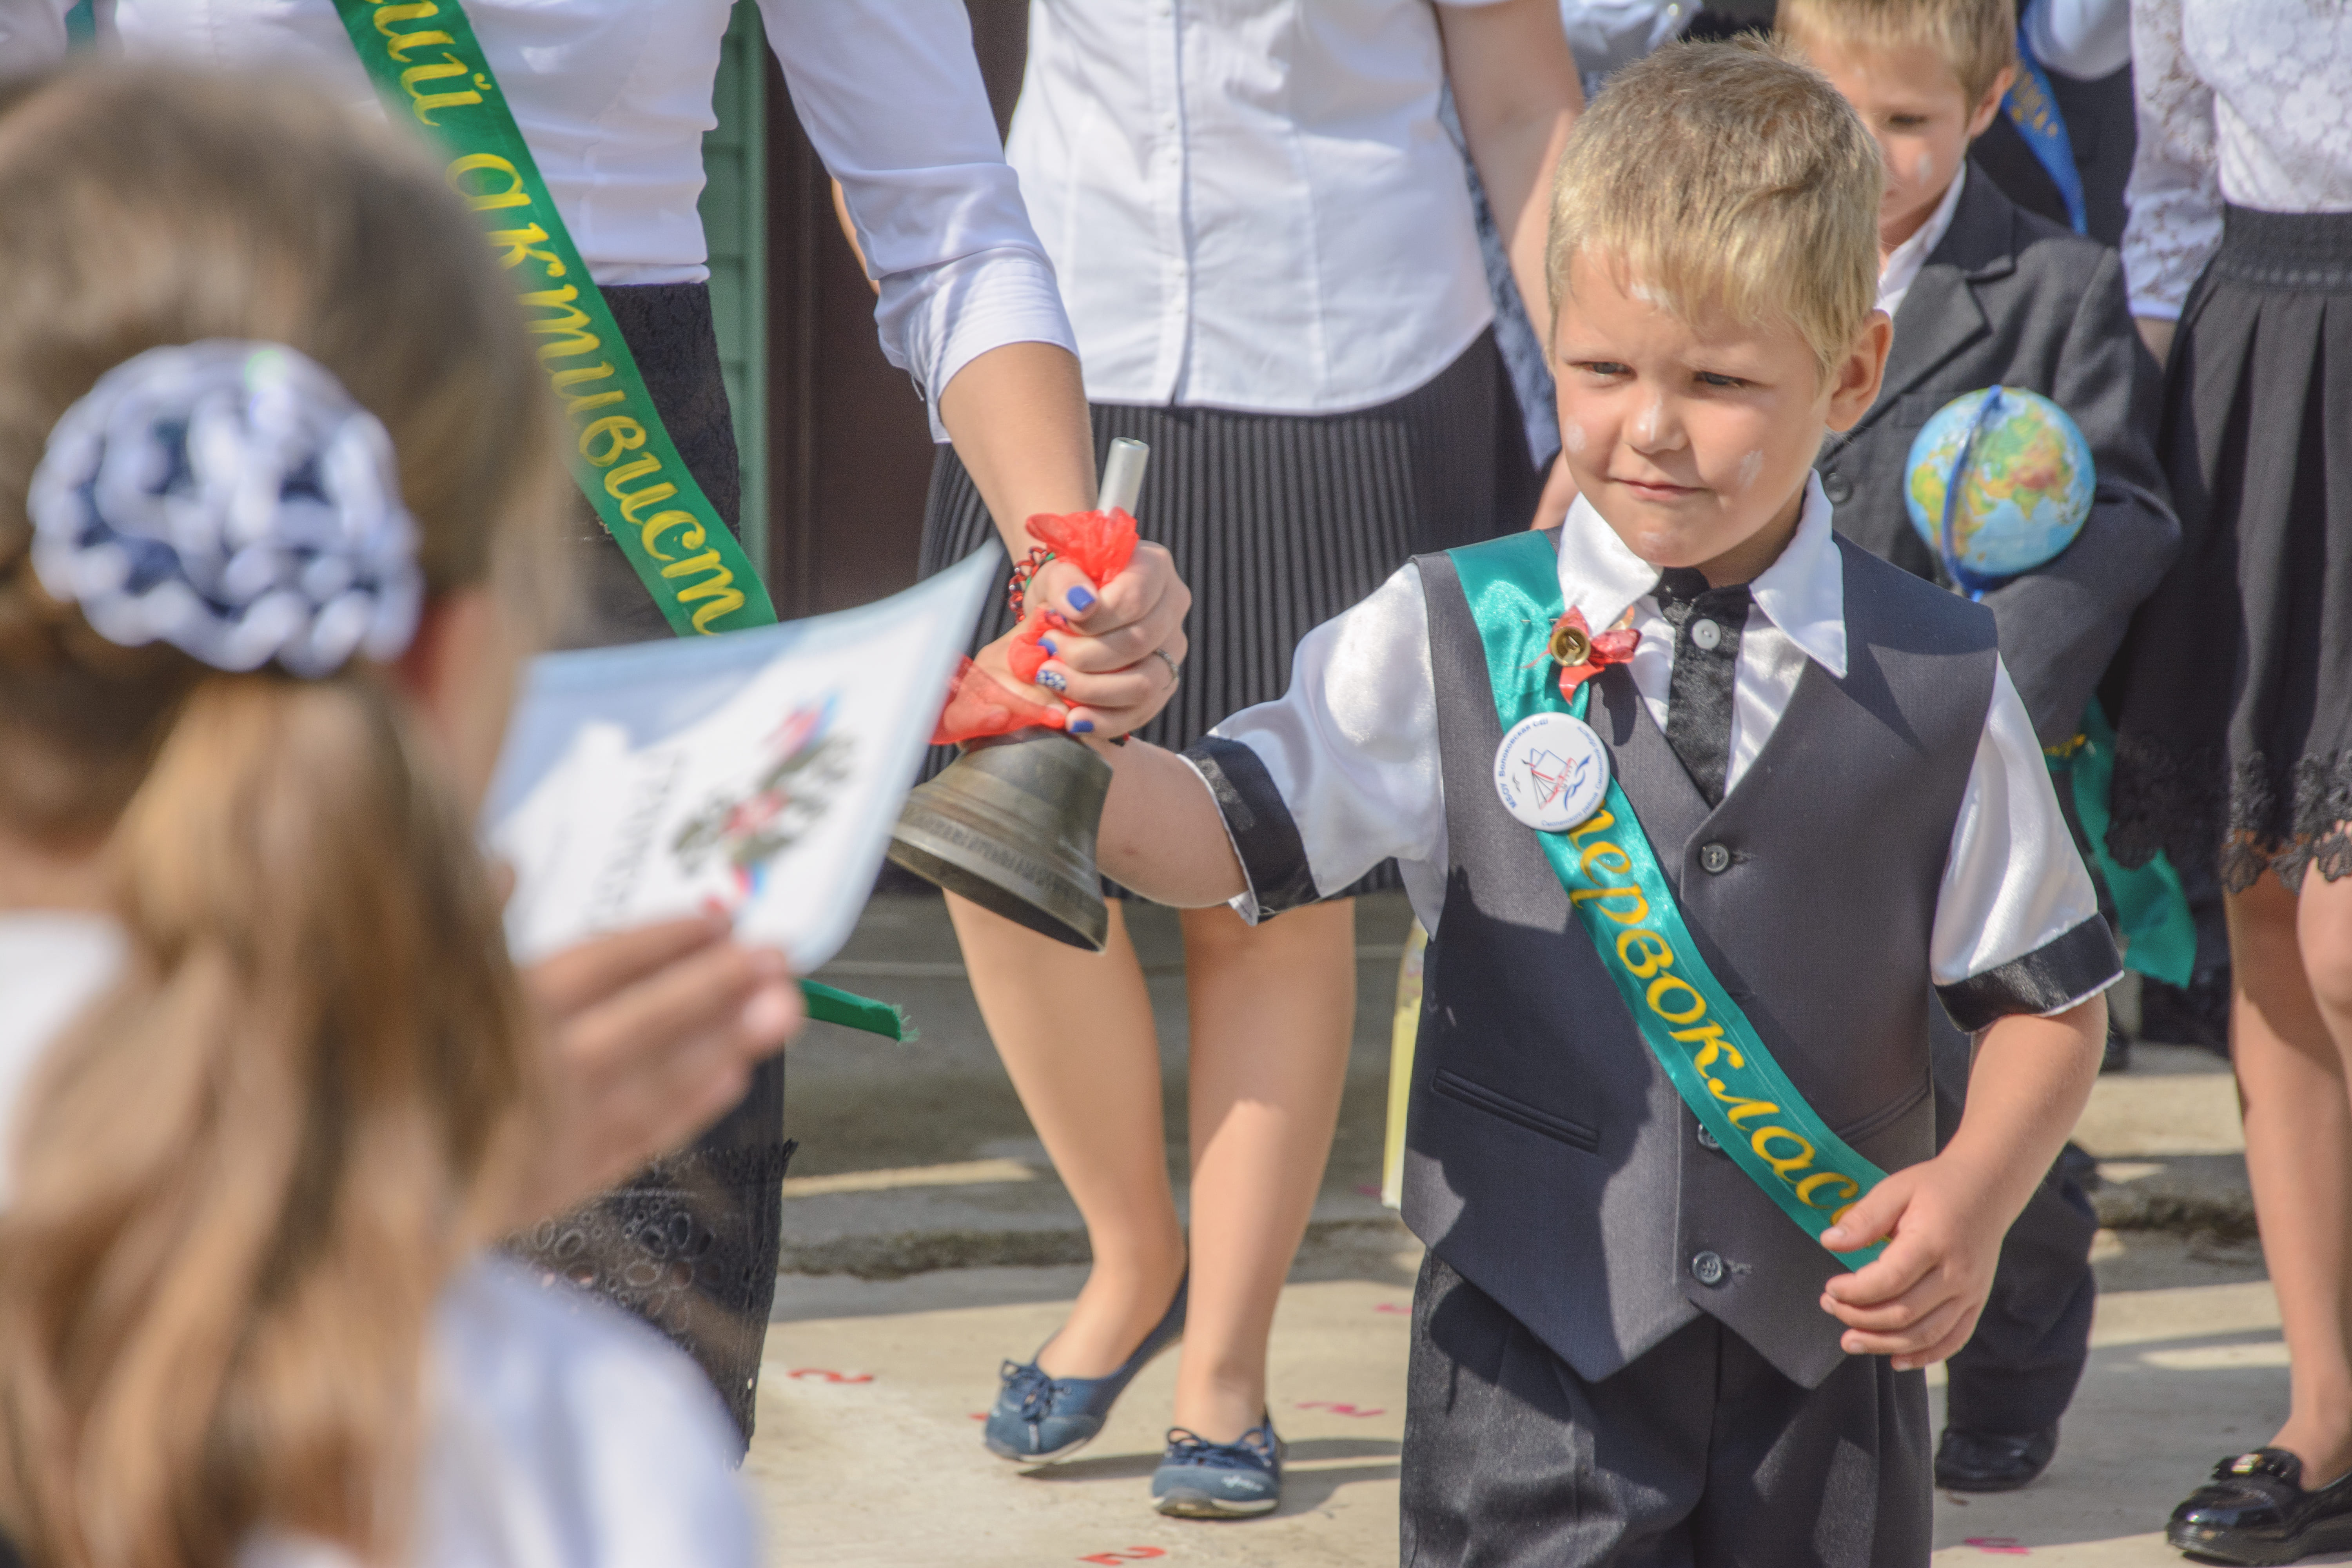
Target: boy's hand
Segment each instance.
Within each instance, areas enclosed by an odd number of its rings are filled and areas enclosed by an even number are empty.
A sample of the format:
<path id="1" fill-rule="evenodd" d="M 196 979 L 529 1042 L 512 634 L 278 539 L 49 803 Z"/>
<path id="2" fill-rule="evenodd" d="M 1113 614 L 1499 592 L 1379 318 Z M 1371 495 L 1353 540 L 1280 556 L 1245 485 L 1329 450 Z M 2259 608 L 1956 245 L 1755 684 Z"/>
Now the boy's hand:
<path id="1" fill-rule="evenodd" d="M 1880 1257 L 1864 1268 L 1827 1280 L 1821 1306 L 1848 1327 L 1840 1342 L 1848 1354 L 1888 1354 L 1897 1370 L 1909 1370 L 1944 1360 L 1966 1344 L 1986 1302 L 2007 1221 L 1979 1173 L 1955 1167 L 1941 1157 L 1890 1173 L 1821 1239 L 1834 1251 L 1853 1250 L 1885 1236 L 1893 1237 Z"/>
<path id="2" fill-rule="evenodd" d="M 1828 1279 L 1821 1305 L 1848 1327 L 1841 1344 L 1851 1354 L 1889 1354 L 1899 1371 L 1943 1361 L 1966 1343 L 1987 1299 L 2003 1237 L 2053 1162 L 2084 1105 L 2098 1068 L 2106 1024 L 2105 1002 L 2095 994 L 2058 1015 L 2002 1016 L 1979 1036 L 1961 1124 L 1940 1155 L 1888 1175 L 1821 1237 L 1832 1251 L 1850 1251 L 1891 1237 L 1880 1258 L 1863 1268 Z"/>
<path id="3" fill-rule="evenodd" d="M 1130 733 L 1158 713 L 1173 695 L 1189 646 L 1182 626 L 1192 597 L 1165 547 L 1147 541 L 1139 543 L 1129 566 L 1098 590 L 1072 564 L 1055 560 L 1038 573 L 1026 600 L 1030 617 L 1057 611 L 1067 626 L 1047 631 L 1040 646 L 1049 654 L 1037 683 L 1069 705 L 1072 731 L 1106 737 Z M 992 675 L 1021 689 L 1003 660 L 1008 637 L 988 646 L 974 659 Z"/>

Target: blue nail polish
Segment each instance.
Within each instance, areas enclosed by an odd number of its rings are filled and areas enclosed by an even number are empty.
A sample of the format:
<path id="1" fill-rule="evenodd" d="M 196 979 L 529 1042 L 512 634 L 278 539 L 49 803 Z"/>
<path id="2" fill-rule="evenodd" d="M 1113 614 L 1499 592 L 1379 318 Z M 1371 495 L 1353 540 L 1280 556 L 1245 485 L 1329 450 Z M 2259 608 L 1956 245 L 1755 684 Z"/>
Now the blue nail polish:
<path id="1" fill-rule="evenodd" d="M 1080 719 L 1071 721 L 1068 726 L 1070 731 L 1076 733 L 1091 733 L 1095 727 L 1090 720 Z"/>
<path id="2" fill-rule="evenodd" d="M 1073 612 L 1083 615 L 1089 611 L 1097 602 L 1097 595 L 1084 585 L 1075 585 L 1067 591 L 1067 601 Z"/>
<path id="3" fill-rule="evenodd" d="M 1037 646 L 1049 657 L 1057 657 L 1058 649 L 1051 638 L 1041 638 Z"/>
<path id="4" fill-rule="evenodd" d="M 1036 684 L 1052 691 L 1060 692 L 1066 690 L 1066 678 L 1059 672 L 1051 670 L 1042 670 L 1036 678 Z"/>

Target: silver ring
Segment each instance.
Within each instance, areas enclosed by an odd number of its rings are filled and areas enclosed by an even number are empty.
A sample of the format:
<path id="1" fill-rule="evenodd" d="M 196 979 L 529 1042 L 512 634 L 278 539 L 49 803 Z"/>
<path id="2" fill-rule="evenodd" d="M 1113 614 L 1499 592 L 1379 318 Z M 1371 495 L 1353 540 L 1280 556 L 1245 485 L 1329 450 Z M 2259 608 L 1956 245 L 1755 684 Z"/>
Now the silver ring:
<path id="1" fill-rule="evenodd" d="M 1181 670 L 1177 662 L 1163 647 L 1151 650 L 1152 655 L 1160 658 L 1171 672 L 1171 685 L 1181 681 Z"/>

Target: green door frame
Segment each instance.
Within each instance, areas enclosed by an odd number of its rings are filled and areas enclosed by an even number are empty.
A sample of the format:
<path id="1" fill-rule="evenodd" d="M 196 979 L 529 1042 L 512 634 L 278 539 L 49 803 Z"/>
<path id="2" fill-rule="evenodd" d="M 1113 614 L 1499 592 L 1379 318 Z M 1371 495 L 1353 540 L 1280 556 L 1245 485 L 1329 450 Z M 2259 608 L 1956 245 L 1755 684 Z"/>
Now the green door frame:
<path id="1" fill-rule="evenodd" d="M 719 354 L 742 464 L 741 532 L 746 552 L 765 579 L 770 575 L 769 551 L 767 207 L 764 40 L 757 5 L 740 0 L 733 11 L 713 92 L 718 126 L 702 142 L 707 183 L 698 205 L 708 242 L 712 304 Z"/>

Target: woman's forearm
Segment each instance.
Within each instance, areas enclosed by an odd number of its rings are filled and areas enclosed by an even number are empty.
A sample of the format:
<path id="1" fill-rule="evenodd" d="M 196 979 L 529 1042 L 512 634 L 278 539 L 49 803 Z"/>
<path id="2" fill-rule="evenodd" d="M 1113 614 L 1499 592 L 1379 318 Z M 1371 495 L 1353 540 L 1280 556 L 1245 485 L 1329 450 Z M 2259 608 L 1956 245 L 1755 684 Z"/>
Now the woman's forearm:
<path id="1" fill-rule="evenodd" d="M 1001 531 L 1009 553 L 1018 559 L 1033 545 L 1024 523 L 1032 514 L 1084 511 L 1096 502 L 1096 471 L 1089 418 L 1078 363 L 1069 353 L 1052 343 L 1027 342 L 1003 344 L 970 360 L 940 394 L 938 410 L 961 458 Z"/>
<path id="2" fill-rule="evenodd" d="M 1507 0 L 1491 6 L 1439 8 L 1449 75 L 1465 140 L 1506 246 L 1524 307 L 1542 342 L 1549 343 L 1549 314 L 1544 262 L 1551 174 L 1583 98 L 1576 65 L 1561 27 L 1556 0 Z"/>

